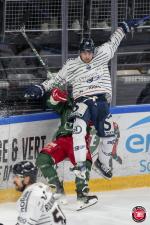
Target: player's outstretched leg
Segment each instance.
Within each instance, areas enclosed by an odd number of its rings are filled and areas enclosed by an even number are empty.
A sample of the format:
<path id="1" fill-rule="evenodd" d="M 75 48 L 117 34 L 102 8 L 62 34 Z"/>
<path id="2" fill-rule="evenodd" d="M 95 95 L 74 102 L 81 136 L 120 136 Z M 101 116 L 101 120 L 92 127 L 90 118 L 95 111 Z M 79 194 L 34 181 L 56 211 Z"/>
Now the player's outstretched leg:
<path id="1" fill-rule="evenodd" d="M 113 175 L 112 171 L 112 167 L 110 165 L 110 160 L 112 157 L 112 147 L 115 139 L 113 138 L 115 137 L 104 137 L 106 138 L 101 138 L 101 140 L 99 144 L 98 154 L 98 158 L 97 159 L 94 163 L 93 166 L 93 170 L 94 170 L 99 174 L 103 176 L 105 178 L 109 180 L 111 180 L 111 179 Z"/>
<path id="2" fill-rule="evenodd" d="M 79 211 L 86 208 L 91 206 L 97 203 L 98 199 L 99 198 L 95 195 L 93 195 L 89 194 L 89 189 L 86 182 L 81 186 L 84 186 L 82 190 L 76 190 L 77 194 L 77 206 L 76 210 Z M 83 183 L 83 180 L 82 181 Z"/>
<path id="3" fill-rule="evenodd" d="M 112 171 L 110 167 L 109 169 L 104 163 L 100 162 L 101 161 L 97 158 L 93 165 L 93 170 L 95 170 L 98 174 L 102 175 L 105 179 L 111 180 L 113 173 L 112 175 Z"/>
<path id="4" fill-rule="evenodd" d="M 89 194 L 89 189 L 88 184 L 91 168 L 91 161 L 87 160 L 86 163 L 86 172 L 85 177 L 86 175 L 85 179 L 81 179 L 81 178 L 76 176 L 75 182 L 76 186 L 77 200 L 77 206 L 76 210 L 78 211 L 93 205 L 97 203 L 98 199 L 99 198 L 95 195 L 93 195 Z"/>
<path id="5" fill-rule="evenodd" d="M 63 186 L 63 185 L 62 181 L 61 183 L 57 174 L 57 173 L 54 162 L 51 156 L 47 154 L 43 153 L 39 153 L 39 154 L 36 160 L 36 164 L 40 170 L 41 170 L 42 174 L 48 182 L 51 189 L 54 194 L 55 198 L 58 198 L 65 194 Z"/>
<path id="6" fill-rule="evenodd" d="M 86 208 L 91 206 L 97 203 L 98 199 L 99 198 L 95 195 L 91 195 L 87 194 L 86 193 L 81 191 L 82 192 L 78 192 L 77 195 L 77 209 L 75 210 L 79 211 Z"/>

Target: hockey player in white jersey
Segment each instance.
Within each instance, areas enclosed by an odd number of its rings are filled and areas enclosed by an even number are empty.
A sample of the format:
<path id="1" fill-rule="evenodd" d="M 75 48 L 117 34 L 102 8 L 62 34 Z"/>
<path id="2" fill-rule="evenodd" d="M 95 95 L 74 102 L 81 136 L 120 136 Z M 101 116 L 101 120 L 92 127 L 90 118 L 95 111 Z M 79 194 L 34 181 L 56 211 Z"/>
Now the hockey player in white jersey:
<path id="1" fill-rule="evenodd" d="M 21 196 L 17 202 L 17 206 L 18 214 L 17 221 L 16 225 L 41 225 L 39 224 L 48 225 L 52 225 L 56 224 L 60 225 L 62 224 L 66 224 L 66 218 L 59 206 L 55 200 L 48 186 L 42 183 L 36 183 L 37 172 L 37 168 L 34 166 L 32 162 L 26 161 L 22 161 L 20 162 L 15 164 L 13 168 L 13 181 L 16 187 L 16 190 L 23 192 Z"/>
<path id="2" fill-rule="evenodd" d="M 98 157 L 94 165 L 103 175 L 109 179 L 112 177 L 112 172 L 109 165 L 113 144 L 115 141 L 114 131 L 112 125 L 112 117 L 110 113 L 110 105 L 112 94 L 111 80 L 108 65 L 109 62 L 113 57 L 125 34 L 135 27 L 141 24 L 150 17 L 148 16 L 141 19 L 125 21 L 119 24 L 119 26 L 112 36 L 111 36 L 109 41 L 100 46 L 95 48 L 93 41 L 90 38 L 82 40 L 80 44 L 80 55 L 76 58 L 67 60 L 67 62 L 53 79 L 44 81 L 43 84 L 31 86 L 26 92 L 26 97 L 34 97 L 38 98 L 44 95 L 44 93 L 50 90 L 54 85 L 63 83 L 63 82 L 71 84 L 73 89 L 73 97 L 75 101 L 75 105 L 73 114 L 74 120 L 73 139 L 75 159 L 77 163 L 78 176 L 84 179 L 86 169 L 85 165 L 86 157 L 86 147 L 85 138 L 87 122 L 91 121 L 95 127 L 98 135 L 101 139 L 99 146 L 99 150 Z"/>

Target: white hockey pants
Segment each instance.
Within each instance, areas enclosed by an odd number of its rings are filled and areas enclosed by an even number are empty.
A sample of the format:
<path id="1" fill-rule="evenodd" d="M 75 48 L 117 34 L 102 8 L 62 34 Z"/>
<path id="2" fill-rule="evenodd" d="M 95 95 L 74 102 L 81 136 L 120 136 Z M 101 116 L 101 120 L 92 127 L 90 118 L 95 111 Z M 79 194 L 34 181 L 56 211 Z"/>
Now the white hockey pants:
<path id="1" fill-rule="evenodd" d="M 76 163 L 86 161 L 86 143 L 85 139 L 86 133 L 86 128 L 87 126 L 85 121 L 79 118 L 76 118 L 74 123 L 73 130 L 73 136 L 72 134 L 73 140 L 73 147 L 75 159 Z"/>

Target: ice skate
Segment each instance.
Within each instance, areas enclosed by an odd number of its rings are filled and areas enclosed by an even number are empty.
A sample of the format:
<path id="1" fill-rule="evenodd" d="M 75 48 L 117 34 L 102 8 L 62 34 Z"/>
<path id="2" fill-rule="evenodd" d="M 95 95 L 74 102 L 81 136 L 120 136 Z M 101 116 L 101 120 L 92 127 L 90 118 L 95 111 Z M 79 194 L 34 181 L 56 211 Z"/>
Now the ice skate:
<path id="1" fill-rule="evenodd" d="M 76 211 L 79 211 L 91 206 L 97 203 L 98 199 L 99 198 L 95 195 L 86 195 L 82 193 L 79 194 L 78 192 L 77 197 L 77 206 Z"/>
<path id="2" fill-rule="evenodd" d="M 94 169 L 98 174 L 102 175 L 105 179 L 111 180 L 112 176 L 112 170 L 111 169 L 106 167 L 104 164 L 99 161 L 99 159 L 97 159 L 94 163 L 92 169 L 93 167 L 93 171 Z"/>

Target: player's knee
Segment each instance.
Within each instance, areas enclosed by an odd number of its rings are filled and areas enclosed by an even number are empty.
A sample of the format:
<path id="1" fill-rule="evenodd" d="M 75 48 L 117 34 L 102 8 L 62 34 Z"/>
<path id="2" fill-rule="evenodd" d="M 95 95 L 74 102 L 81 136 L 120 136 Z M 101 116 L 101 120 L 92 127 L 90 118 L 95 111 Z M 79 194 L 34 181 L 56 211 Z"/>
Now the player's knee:
<path id="1" fill-rule="evenodd" d="M 77 102 L 73 109 L 73 110 L 70 116 L 72 119 L 81 118 L 85 120 L 85 121 L 89 121 L 89 118 L 88 107 L 85 103 L 81 102 Z"/>
<path id="2" fill-rule="evenodd" d="M 39 153 L 36 159 L 36 163 L 37 167 L 41 168 L 45 166 L 46 167 L 47 167 L 54 164 L 52 157 L 50 155 L 42 153 Z"/>
<path id="3" fill-rule="evenodd" d="M 88 171 L 91 171 L 92 163 L 92 161 L 88 160 L 86 160 L 86 167 Z"/>
<path id="4" fill-rule="evenodd" d="M 114 137 L 115 135 L 115 133 L 114 122 L 111 114 L 109 114 L 106 118 L 104 122 L 100 122 L 99 127 L 98 125 L 98 130 L 97 130 L 99 138 L 100 137 Z"/>

